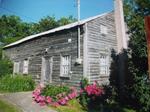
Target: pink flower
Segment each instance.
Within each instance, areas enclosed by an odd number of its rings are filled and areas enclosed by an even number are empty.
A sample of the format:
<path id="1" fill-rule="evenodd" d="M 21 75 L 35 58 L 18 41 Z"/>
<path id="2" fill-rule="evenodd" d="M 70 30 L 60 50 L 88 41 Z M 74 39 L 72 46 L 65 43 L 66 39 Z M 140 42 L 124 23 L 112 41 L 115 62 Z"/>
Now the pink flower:
<path id="1" fill-rule="evenodd" d="M 77 97 L 77 90 L 73 87 L 70 88 L 71 92 L 66 96 L 67 93 L 65 92 L 61 93 L 57 95 L 56 94 L 56 98 L 60 99 L 56 102 L 53 102 L 53 99 L 49 96 L 42 96 L 41 93 L 45 86 L 43 85 L 38 85 L 40 86 L 36 86 L 38 87 L 33 91 L 32 96 L 37 103 L 39 103 L 40 106 L 45 106 L 43 105 L 49 104 L 56 107 L 60 105 L 66 105 L 69 100 L 74 98 Z"/>
<path id="2" fill-rule="evenodd" d="M 43 101 L 39 102 L 40 106 L 45 106 L 47 104 Z"/>
<path id="3" fill-rule="evenodd" d="M 48 96 L 46 97 L 46 101 L 49 105 L 52 101 L 52 98 Z"/>
<path id="4" fill-rule="evenodd" d="M 65 99 L 67 101 L 70 99 L 66 96 Z"/>
<path id="5" fill-rule="evenodd" d="M 62 105 L 64 105 L 68 102 L 64 99 L 66 98 L 63 98 L 59 100 L 58 103 Z"/>
<path id="6" fill-rule="evenodd" d="M 103 94 L 104 93 L 103 89 L 97 86 L 95 82 L 94 84 L 86 86 L 85 88 L 85 92 L 86 91 L 88 95 L 94 95 L 99 96 Z"/>
<path id="7" fill-rule="evenodd" d="M 41 102 L 45 101 L 45 97 L 43 96 L 38 96 L 34 99 L 38 102 Z"/>
<path id="8" fill-rule="evenodd" d="M 72 96 L 72 94 L 68 94 L 68 98 L 70 99 L 74 98 Z"/>
<path id="9" fill-rule="evenodd" d="M 40 95 L 41 93 L 41 91 L 39 90 L 35 90 L 37 91 L 33 91 L 32 96 L 34 98 Z"/>
<path id="10" fill-rule="evenodd" d="M 82 90 L 81 88 L 79 93 L 82 94 L 84 92 L 83 88 Z"/>

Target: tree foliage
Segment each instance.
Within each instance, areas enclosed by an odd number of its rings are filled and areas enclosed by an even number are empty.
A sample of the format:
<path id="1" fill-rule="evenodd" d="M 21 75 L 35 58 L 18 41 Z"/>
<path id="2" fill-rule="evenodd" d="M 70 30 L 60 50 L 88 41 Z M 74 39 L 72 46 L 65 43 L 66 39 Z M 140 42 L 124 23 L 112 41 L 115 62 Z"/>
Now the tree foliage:
<path id="1" fill-rule="evenodd" d="M 56 20 L 56 18 L 54 16 L 50 17 L 52 16 L 48 16 L 44 18 L 42 18 L 37 24 L 33 24 L 35 25 L 33 26 L 35 30 L 36 28 L 37 32 L 40 32 L 49 30 L 57 27 L 71 23 L 76 21 L 76 19 L 71 16 L 67 17 L 63 17 L 58 20 Z"/>
<path id="2" fill-rule="evenodd" d="M 30 28 L 31 27 L 30 24 L 23 22 L 22 22 L 20 18 L 16 16 L 6 16 L 4 15 L 0 17 L 0 41 L 6 44 L 8 44 L 22 38 L 31 34 L 33 33 L 31 31 Z"/>
<path id="3" fill-rule="evenodd" d="M 148 68 L 147 49 L 147 45 L 145 32 L 144 21 L 144 17 L 148 15 L 150 15 L 150 0 L 124 0 L 124 8 L 125 20 L 127 25 L 129 38 L 129 43 L 127 51 L 122 51 L 121 53 L 117 54 L 114 52 L 112 52 L 112 58 L 113 60 L 111 64 L 110 84 L 111 90 L 111 98 L 120 104 L 136 109 L 139 112 L 150 112 L 150 82 L 148 78 Z M 124 64 L 127 65 L 127 69 L 124 77 L 124 85 L 122 85 L 121 90 L 123 91 L 120 91 L 120 76 L 119 67 L 120 69 L 119 57 L 123 57 L 121 56 L 129 56 Z"/>
<path id="4" fill-rule="evenodd" d="M 145 31 L 144 22 L 144 17 L 148 15 L 150 15 L 150 0 L 124 0 L 124 4 L 125 16 L 126 23 L 128 27 L 128 31 L 130 40 L 129 40 L 128 59 L 128 73 L 126 74 L 125 81 L 125 85 L 124 87 L 125 91 L 124 98 L 127 98 L 123 102 L 142 112 L 146 112 L 150 111 L 150 86 L 148 78 L 148 66 L 147 51 L 147 47 Z"/>

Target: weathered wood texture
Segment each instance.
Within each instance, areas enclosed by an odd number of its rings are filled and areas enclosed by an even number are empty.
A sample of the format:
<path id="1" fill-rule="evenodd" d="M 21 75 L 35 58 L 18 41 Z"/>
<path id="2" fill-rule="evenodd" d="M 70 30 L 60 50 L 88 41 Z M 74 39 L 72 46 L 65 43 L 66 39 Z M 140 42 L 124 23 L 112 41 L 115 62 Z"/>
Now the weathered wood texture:
<path id="1" fill-rule="evenodd" d="M 108 83 L 109 74 L 105 74 L 105 75 L 100 74 L 100 54 L 104 54 L 109 56 L 109 68 L 111 61 L 111 51 L 112 49 L 116 50 L 117 49 L 117 45 L 116 34 L 115 27 L 114 14 L 113 12 L 106 15 L 93 20 L 89 22 L 88 21 L 87 28 L 87 53 L 88 51 L 87 56 L 88 65 L 87 68 L 87 75 L 90 79 L 91 82 L 95 81 L 95 80 L 99 82 L 100 83 L 104 83 L 102 84 Z M 105 35 L 101 34 L 100 30 L 101 30 L 100 26 L 103 25 L 107 27 L 107 34 Z"/>
<path id="2" fill-rule="evenodd" d="M 56 84 L 64 83 L 74 86 L 79 86 L 79 82 L 82 76 L 83 72 L 83 65 L 80 65 L 76 66 L 75 63 L 77 56 L 77 27 L 66 30 L 60 31 L 52 34 L 41 36 L 43 37 L 38 37 L 36 38 L 12 47 L 10 48 L 5 49 L 5 55 L 9 57 L 12 61 L 19 61 L 20 63 L 20 73 L 22 73 L 23 61 L 25 59 L 29 58 L 29 74 L 31 74 L 35 80 L 39 82 L 41 77 L 41 71 L 42 61 L 42 57 L 45 56 L 53 57 L 52 83 L 58 83 Z M 71 57 L 71 68 L 72 74 L 70 74 L 70 78 L 66 78 L 60 77 L 60 63 L 61 55 L 70 55 Z M 83 44 L 82 46 L 83 40 L 83 34 L 81 34 L 81 58 L 83 58 Z M 70 44 L 67 39 L 71 39 L 72 40 Z M 46 48 L 49 48 L 47 53 L 45 52 Z"/>
<path id="3" fill-rule="evenodd" d="M 81 57 L 83 60 L 83 64 L 79 65 L 75 65 L 76 59 L 78 55 L 77 29 L 77 27 L 72 28 L 60 31 L 50 34 L 41 36 L 15 46 L 10 47 L 5 49 L 5 55 L 9 57 L 12 61 L 19 61 L 21 66 L 20 69 L 20 73 L 22 73 L 23 60 L 28 58 L 29 60 L 29 74 L 32 74 L 33 78 L 37 81 L 39 82 L 41 78 L 42 61 L 42 57 L 44 56 L 49 57 L 53 57 L 52 83 L 61 84 L 61 83 L 65 83 L 72 86 L 79 86 L 80 79 L 82 78 L 83 74 L 83 68 L 84 70 L 84 76 L 88 77 L 91 82 L 95 81 L 96 80 L 100 83 L 108 83 L 109 74 L 105 74 L 105 75 L 100 74 L 100 53 L 105 54 L 109 56 L 109 65 L 111 62 L 111 49 L 117 49 L 117 44 L 115 26 L 114 17 L 114 13 L 112 12 L 113 13 L 108 13 L 108 14 L 98 18 L 92 20 L 82 25 L 81 26 L 81 53 Z M 71 69 L 72 73 L 70 74 L 70 78 L 68 78 L 60 77 L 60 63 L 61 55 L 70 55 L 71 57 Z M 107 27 L 108 34 L 106 35 L 101 34 L 100 29 L 101 24 Z M 68 42 L 68 39 L 72 39 L 71 43 Z M 46 48 L 49 48 L 47 53 L 45 52 Z"/>

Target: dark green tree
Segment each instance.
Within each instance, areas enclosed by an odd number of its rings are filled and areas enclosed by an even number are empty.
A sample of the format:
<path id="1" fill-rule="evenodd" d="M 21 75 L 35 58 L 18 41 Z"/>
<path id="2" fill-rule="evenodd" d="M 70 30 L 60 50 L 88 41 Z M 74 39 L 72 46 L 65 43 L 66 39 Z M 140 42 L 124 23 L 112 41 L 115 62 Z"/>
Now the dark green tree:
<path id="1" fill-rule="evenodd" d="M 147 49 L 147 45 L 145 32 L 144 21 L 144 17 L 148 15 L 150 15 L 150 0 L 124 0 L 124 8 L 125 20 L 127 25 L 129 38 L 129 43 L 127 51 L 125 51 L 125 50 L 118 54 L 112 52 L 112 58 L 113 60 L 111 65 L 110 84 L 111 89 L 112 93 L 111 98 L 117 102 L 122 105 L 128 106 L 135 109 L 140 112 L 150 112 L 150 82 L 148 78 L 148 68 Z M 125 72 L 124 83 L 124 85 L 120 86 L 120 78 L 119 76 L 120 72 L 118 70 L 120 65 L 119 61 L 119 57 L 123 57 L 121 56 L 129 56 L 124 64 L 127 66 L 127 70 L 121 72 Z M 120 91 L 120 87 L 121 87 L 122 91 Z"/>
<path id="2" fill-rule="evenodd" d="M 54 28 L 68 24 L 76 21 L 76 19 L 71 16 L 67 17 L 63 17 L 58 20 L 56 20 L 54 16 L 50 17 L 52 16 L 48 16 L 43 18 L 36 24 L 34 24 L 34 29 L 35 29 L 39 32 L 50 30 Z"/>
<path id="3" fill-rule="evenodd" d="M 145 31 L 144 24 L 144 17 L 148 15 L 150 15 L 150 0 L 124 0 L 124 5 L 125 17 L 126 23 L 128 27 L 128 31 L 130 40 L 129 40 L 128 59 L 128 74 L 126 74 L 125 85 L 126 94 L 125 94 L 127 99 L 125 100 L 124 101 L 130 105 L 135 108 L 139 111 L 144 112 L 149 112 L 150 110 L 150 86 L 148 78 L 148 66 L 147 51 L 147 47 Z"/>
<path id="4" fill-rule="evenodd" d="M 48 16 L 46 17 L 41 19 L 38 23 L 38 24 L 35 25 L 36 29 L 37 27 L 38 32 L 41 32 L 49 30 L 55 28 L 59 26 L 55 18 L 55 17 Z"/>
<path id="5" fill-rule="evenodd" d="M 63 17 L 58 20 L 59 27 L 60 26 L 62 26 L 67 24 L 72 23 L 78 20 L 76 20 L 76 19 L 71 16 L 67 17 Z"/>
<path id="6" fill-rule="evenodd" d="M 22 38 L 32 34 L 34 33 L 30 30 L 31 28 L 31 24 L 23 22 L 22 22 L 20 18 L 16 16 L 10 16 L 2 15 L 4 16 L 0 16 L 0 30 L 1 28 L 0 33 L 0 41 L 4 43 L 4 44 L 8 44 Z"/>

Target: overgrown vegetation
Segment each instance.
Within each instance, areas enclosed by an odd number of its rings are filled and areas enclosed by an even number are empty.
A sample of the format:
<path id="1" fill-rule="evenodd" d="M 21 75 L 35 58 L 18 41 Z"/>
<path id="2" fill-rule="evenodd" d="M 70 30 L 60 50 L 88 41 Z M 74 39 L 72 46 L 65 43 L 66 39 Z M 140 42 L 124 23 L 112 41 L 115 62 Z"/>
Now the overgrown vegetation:
<path id="1" fill-rule="evenodd" d="M 47 86 L 43 89 L 41 94 L 44 96 L 50 96 L 54 99 L 52 100 L 58 100 L 57 97 L 59 94 L 64 93 L 62 94 L 66 95 L 71 91 L 69 87 L 65 86 L 61 86 L 51 85 L 45 85 Z"/>
<path id="2" fill-rule="evenodd" d="M 3 77 L 0 79 L 0 92 L 17 92 L 26 91 L 30 91 L 34 89 L 35 85 L 35 83 L 30 76 L 24 76 L 18 75 L 14 76 L 10 75 L 7 75 Z"/>
<path id="3" fill-rule="evenodd" d="M 125 102 L 125 104 L 128 104 L 139 111 L 143 112 L 147 112 L 150 111 L 150 84 L 148 78 L 148 64 L 147 49 L 147 45 L 145 32 L 144 21 L 144 17 L 150 15 L 150 0 L 125 0 L 125 16 L 126 22 L 128 26 L 129 31 L 128 32 L 130 36 L 129 46 L 128 53 L 129 58 L 128 59 L 128 69 L 129 73 L 127 74 L 126 81 L 127 81 L 125 87 L 126 85 L 126 93 L 128 100 L 125 101 L 131 101 L 129 102 Z"/>
<path id="4" fill-rule="evenodd" d="M 51 105 L 55 107 L 62 105 L 66 105 L 69 103 L 67 102 L 77 97 L 77 90 L 74 88 L 68 87 L 63 85 L 59 85 L 51 86 L 53 85 L 48 85 L 44 87 L 45 86 L 38 85 L 40 86 L 37 86 L 35 90 L 34 89 L 32 96 L 33 94 L 34 101 L 40 104 L 41 106 L 46 105 Z"/>
<path id="5" fill-rule="evenodd" d="M 13 66 L 12 62 L 7 58 L 3 58 L 2 60 L 2 46 L 0 46 L 0 79 L 3 75 L 4 76 L 8 74 L 11 74 L 13 70 L 12 71 Z"/>
<path id="6" fill-rule="evenodd" d="M 112 94 L 110 96 L 111 102 L 116 102 L 120 105 L 122 106 L 126 106 L 134 109 L 139 112 L 149 112 L 150 110 L 150 85 L 148 77 L 148 68 L 147 49 L 147 45 L 145 32 L 144 23 L 144 17 L 150 14 L 150 0 L 124 0 L 125 19 L 128 27 L 129 39 L 130 37 L 129 43 L 129 47 L 126 51 L 122 51 L 122 53 L 118 54 L 114 52 L 112 52 L 112 56 L 113 60 L 111 68 L 110 87 L 111 92 Z M 118 70 L 120 69 L 119 66 L 119 58 L 122 57 L 128 57 L 124 65 L 128 67 L 127 68 L 124 78 L 124 85 L 120 87 L 120 79 L 119 75 L 120 75 Z"/>
<path id="7" fill-rule="evenodd" d="M 12 69 L 13 67 L 11 66 L 13 66 L 11 61 L 8 59 L 2 59 L 4 60 L 0 59 L 0 79 L 3 75 L 4 76 L 8 74 L 11 74 L 13 70 Z"/>

